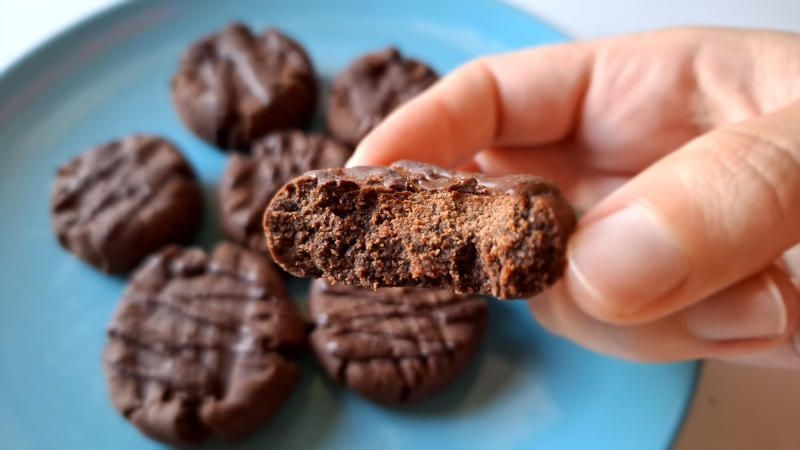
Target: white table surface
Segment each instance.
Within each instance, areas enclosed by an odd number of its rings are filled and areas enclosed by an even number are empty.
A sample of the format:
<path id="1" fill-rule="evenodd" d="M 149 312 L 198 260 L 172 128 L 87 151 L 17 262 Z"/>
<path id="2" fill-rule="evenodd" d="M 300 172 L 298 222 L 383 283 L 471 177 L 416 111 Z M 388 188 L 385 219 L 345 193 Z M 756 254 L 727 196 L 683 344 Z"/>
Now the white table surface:
<path id="1" fill-rule="evenodd" d="M 709 362 L 705 364 L 695 400 L 683 430 L 675 446 L 675 450 L 800 450 L 800 373 Z M 578 39 L 599 37 L 665 27 L 685 25 L 713 25 L 780 29 L 800 32 L 800 0 L 674 0 L 670 1 L 606 0 L 593 7 L 593 2 L 583 0 L 508 0 L 513 3 L 544 18 L 571 36 Z M 0 0 L 0 71 L 42 41 L 79 20 L 119 0 Z"/>

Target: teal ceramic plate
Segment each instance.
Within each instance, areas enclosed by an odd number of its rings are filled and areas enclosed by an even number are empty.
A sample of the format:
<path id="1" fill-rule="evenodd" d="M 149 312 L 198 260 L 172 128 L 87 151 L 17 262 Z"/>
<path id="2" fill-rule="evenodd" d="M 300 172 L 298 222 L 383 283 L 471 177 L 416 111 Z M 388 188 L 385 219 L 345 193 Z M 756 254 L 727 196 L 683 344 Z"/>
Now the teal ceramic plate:
<path id="1" fill-rule="evenodd" d="M 0 78 L 0 416 L 0 449 L 139 449 L 160 447 L 142 436 L 115 412 L 108 399 L 99 359 L 106 326 L 125 281 L 100 274 L 60 249 L 51 233 L 48 213 L 49 191 L 56 167 L 89 146 L 135 132 L 159 133 L 170 138 L 181 147 L 202 178 L 207 194 L 207 216 L 198 242 L 209 248 L 218 237 L 214 190 L 226 156 L 198 140 L 183 127 L 170 104 L 168 84 L 183 51 L 194 40 L 236 19 L 258 28 L 276 24 L 308 48 L 324 84 L 360 53 L 394 44 L 444 73 L 475 56 L 564 40 L 558 31 L 530 16 L 502 4 L 479 1 L 439 2 L 425 0 L 379 1 L 243 0 L 220 2 L 183 1 L 179 2 L 142 1 L 113 8 L 63 33 L 12 67 Z M 207 447 L 267 448 L 504 449 L 664 449 L 672 442 L 691 397 L 696 376 L 695 364 L 639 365 L 599 356 L 548 334 L 535 324 L 523 302 L 491 302 L 489 338 L 474 361 L 453 386 L 431 400 L 406 408 L 384 408 L 367 402 L 327 382 L 309 357 L 303 364 L 303 382 L 279 416 L 252 437 L 235 445 L 211 441 Z M 295 283 L 294 290 L 304 294 L 304 285 Z"/>

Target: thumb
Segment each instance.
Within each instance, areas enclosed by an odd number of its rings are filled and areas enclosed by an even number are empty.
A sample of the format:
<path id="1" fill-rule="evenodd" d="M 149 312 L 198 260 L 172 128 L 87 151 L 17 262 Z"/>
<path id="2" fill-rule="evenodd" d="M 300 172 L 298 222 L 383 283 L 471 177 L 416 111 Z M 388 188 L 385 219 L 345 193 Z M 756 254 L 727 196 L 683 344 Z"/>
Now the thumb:
<path id="1" fill-rule="evenodd" d="M 584 217 L 569 245 L 569 266 L 564 280 L 568 291 L 582 309 L 599 319 L 615 323 L 642 323 L 673 313 L 764 268 L 785 250 L 800 240 L 800 101 L 772 113 L 717 129 L 692 141 L 647 169 L 598 205 Z"/>

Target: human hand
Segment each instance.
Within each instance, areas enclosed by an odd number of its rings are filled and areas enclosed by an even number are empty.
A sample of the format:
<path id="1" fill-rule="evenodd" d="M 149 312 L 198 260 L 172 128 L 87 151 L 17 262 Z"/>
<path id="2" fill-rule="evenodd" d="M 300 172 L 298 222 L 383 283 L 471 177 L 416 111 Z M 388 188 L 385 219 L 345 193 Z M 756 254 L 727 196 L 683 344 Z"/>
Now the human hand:
<path id="1" fill-rule="evenodd" d="M 463 66 L 395 112 L 361 142 L 348 165 L 384 165 L 400 159 L 411 159 L 497 175 L 528 172 L 555 180 L 578 210 L 586 210 L 568 247 L 569 262 L 562 281 L 529 302 L 534 315 L 549 330 L 599 352 L 639 361 L 669 361 L 708 357 L 800 368 L 800 296 L 792 276 L 800 273 L 800 248 L 789 250 L 800 241 L 800 34 L 722 29 L 675 29 L 598 41 L 542 47 L 480 59 Z"/>

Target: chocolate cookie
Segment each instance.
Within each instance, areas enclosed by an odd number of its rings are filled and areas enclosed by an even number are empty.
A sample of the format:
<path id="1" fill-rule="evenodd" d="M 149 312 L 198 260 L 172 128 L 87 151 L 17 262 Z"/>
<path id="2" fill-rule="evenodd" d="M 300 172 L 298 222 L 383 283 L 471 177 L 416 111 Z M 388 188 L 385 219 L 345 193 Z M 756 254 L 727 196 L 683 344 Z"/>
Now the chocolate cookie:
<path id="1" fill-rule="evenodd" d="M 508 299 L 532 296 L 559 279 L 564 269 L 566 244 L 575 224 L 574 212 L 554 185 L 535 176 L 519 175 L 495 178 L 473 173 L 459 173 L 412 161 L 401 161 L 388 167 L 361 167 L 312 171 L 291 181 L 275 195 L 265 215 L 265 228 L 272 257 L 289 273 L 302 277 L 324 277 L 330 281 L 365 287 L 408 286 L 451 289 L 464 293 L 480 293 Z"/>
<path id="2" fill-rule="evenodd" d="M 310 309 L 315 328 L 310 337 L 312 347 L 319 361 L 330 377 L 365 397 L 381 403 L 403 403 L 417 401 L 447 386 L 464 369 L 482 341 L 487 324 L 487 307 L 483 298 L 471 295 L 458 295 L 447 291 L 411 288 L 383 288 L 376 291 L 339 285 L 330 286 L 323 280 L 315 280 L 312 286 Z"/>
<path id="3" fill-rule="evenodd" d="M 269 254 L 263 229 L 263 216 L 266 208 L 275 193 L 289 180 L 309 170 L 343 166 L 351 152 L 349 149 L 321 135 L 306 135 L 299 131 L 288 131 L 271 134 L 255 143 L 250 156 L 237 154 L 231 156 L 220 183 L 219 192 L 221 211 L 221 224 L 226 235 L 233 241 L 265 254 Z"/>
<path id="4" fill-rule="evenodd" d="M 316 80 L 312 63 L 302 47 L 276 29 L 268 29 L 257 37 L 244 25 L 233 23 L 217 34 L 206 37 L 195 43 L 182 59 L 178 72 L 172 80 L 172 98 L 178 112 L 187 127 L 204 140 L 223 149 L 248 150 L 253 141 L 271 131 L 280 129 L 304 127 L 310 120 L 315 106 L 317 94 Z"/>
<path id="5" fill-rule="evenodd" d="M 149 437 L 175 445 L 198 443 L 210 435 L 230 440 L 244 437 L 269 420 L 281 407 L 293 390 L 300 376 L 299 367 L 290 357 L 305 345 L 305 328 L 279 277 L 271 265 L 258 255 L 224 242 L 209 257 L 202 249 L 169 247 L 151 258 L 137 271 L 126 290 L 110 325 L 108 342 L 103 353 L 104 368 L 109 383 L 111 399 L 116 409 Z"/>
<path id="6" fill-rule="evenodd" d="M 202 193 L 191 167 L 176 148 L 162 137 L 135 135 L 90 149 L 58 169 L 51 197 L 51 210 L 54 232 L 62 246 L 84 261 L 107 273 L 124 273 L 132 269 L 151 252 L 168 243 L 190 241 L 200 223 L 202 212 Z"/>
<path id="7" fill-rule="evenodd" d="M 425 89 L 438 79 L 437 74 L 426 64 L 410 58 L 404 58 L 396 48 L 388 48 L 381 51 L 368 54 L 357 59 L 335 79 L 328 111 L 328 128 L 331 135 L 343 142 L 354 146 L 393 110 Z"/>

